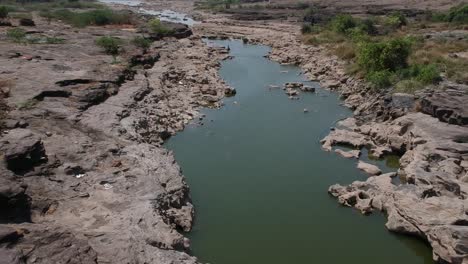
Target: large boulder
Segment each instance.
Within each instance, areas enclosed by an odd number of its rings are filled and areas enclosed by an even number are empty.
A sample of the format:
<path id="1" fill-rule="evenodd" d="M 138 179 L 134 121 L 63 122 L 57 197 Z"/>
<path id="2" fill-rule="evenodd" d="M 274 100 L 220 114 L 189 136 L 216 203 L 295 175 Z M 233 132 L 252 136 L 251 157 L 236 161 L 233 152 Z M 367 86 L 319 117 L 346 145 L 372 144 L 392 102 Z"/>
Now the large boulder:
<path id="1" fill-rule="evenodd" d="M 429 94 L 425 95 L 421 100 L 421 111 L 432 116 L 437 118 L 441 121 L 451 124 L 462 125 L 468 125 L 468 103 L 468 90 L 466 85 L 458 85 L 452 84 L 442 91 L 433 91 Z"/>
<path id="2" fill-rule="evenodd" d="M 0 148 L 4 154 L 3 158 L 7 168 L 17 174 L 23 174 L 31 170 L 38 165 L 47 162 L 47 157 L 41 138 L 27 129 L 12 129 L 0 142 Z"/>

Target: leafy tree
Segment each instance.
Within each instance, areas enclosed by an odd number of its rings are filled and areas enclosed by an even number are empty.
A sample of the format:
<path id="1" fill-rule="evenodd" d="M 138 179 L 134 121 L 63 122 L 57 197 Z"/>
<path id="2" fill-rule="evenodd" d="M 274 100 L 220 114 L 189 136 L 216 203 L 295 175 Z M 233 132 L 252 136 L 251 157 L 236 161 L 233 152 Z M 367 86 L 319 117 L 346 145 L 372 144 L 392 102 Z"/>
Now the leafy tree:
<path id="1" fill-rule="evenodd" d="M 357 57 L 359 65 L 368 72 L 385 70 L 394 71 L 398 69 L 405 68 L 407 65 L 407 60 L 411 50 L 411 43 L 408 39 L 402 38 L 397 38 L 387 41 L 375 42 L 361 43 L 359 48 Z"/>

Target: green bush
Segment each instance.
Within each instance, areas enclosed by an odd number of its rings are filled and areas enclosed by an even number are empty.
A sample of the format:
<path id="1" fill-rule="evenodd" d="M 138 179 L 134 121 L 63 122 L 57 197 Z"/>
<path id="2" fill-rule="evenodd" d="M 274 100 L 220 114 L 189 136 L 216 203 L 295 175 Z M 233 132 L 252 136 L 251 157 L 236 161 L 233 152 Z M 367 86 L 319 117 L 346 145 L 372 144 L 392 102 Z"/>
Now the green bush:
<path id="1" fill-rule="evenodd" d="M 447 19 L 449 22 L 463 24 L 468 24 L 468 4 L 464 4 L 466 5 L 461 5 L 451 8 L 447 16 Z"/>
<path id="2" fill-rule="evenodd" d="M 358 49 L 357 58 L 358 63 L 365 71 L 370 72 L 387 70 L 392 71 L 407 67 L 407 61 L 411 48 L 411 42 L 407 39 L 401 38 L 397 38 L 388 41 L 374 42 L 361 43 Z"/>
<path id="3" fill-rule="evenodd" d="M 431 18 L 433 21 L 440 22 L 446 22 L 460 24 L 468 24 L 468 4 L 462 4 L 451 8 L 447 13 L 437 13 L 433 14 Z"/>
<path id="4" fill-rule="evenodd" d="M 308 34 L 312 33 L 312 26 L 309 24 L 303 24 L 301 28 L 301 33 L 304 34 Z"/>
<path id="5" fill-rule="evenodd" d="M 167 34 L 172 32 L 172 30 L 163 25 L 159 19 L 155 18 L 153 19 L 152 19 L 148 22 L 148 26 L 150 30 L 152 33 L 161 34 Z"/>
<path id="6" fill-rule="evenodd" d="M 143 52 L 146 52 L 147 50 L 151 45 L 152 41 L 149 39 L 142 36 L 137 36 L 132 39 L 132 44 L 136 46 L 138 48 L 142 49 Z"/>
<path id="7" fill-rule="evenodd" d="M 370 35 L 374 35 L 377 34 L 377 29 L 373 20 L 369 19 L 365 19 L 363 20 L 358 22 L 357 27 L 360 31 L 364 32 Z"/>
<path id="8" fill-rule="evenodd" d="M 95 25 L 99 26 L 111 24 L 126 24 L 131 23 L 130 15 L 129 14 L 111 10 L 107 9 L 100 9 L 82 12 L 74 12 L 70 10 L 66 9 L 58 9 L 60 10 L 40 12 L 40 15 L 48 19 L 56 19 L 61 20 L 76 27 L 85 27 L 91 25 Z"/>
<path id="9" fill-rule="evenodd" d="M 405 16 L 400 12 L 396 12 L 391 14 L 385 19 L 385 20 L 384 24 L 392 28 L 396 29 L 401 27 L 407 25 L 407 20 Z"/>
<path id="10" fill-rule="evenodd" d="M 440 74 L 439 70 L 436 65 L 432 64 L 428 64 L 430 65 L 426 65 L 420 66 L 420 68 L 418 74 L 416 75 L 416 79 L 424 84 L 433 84 L 437 83 L 442 80 Z"/>
<path id="11" fill-rule="evenodd" d="M 26 36 L 26 33 L 23 29 L 19 28 L 14 28 L 12 29 L 8 29 L 6 33 L 7 37 L 15 42 L 19 43 L 24 41 Z"/>
<path id="12" fill-rule="evenodd" d="M 388 70 L 380 70 L 382 71 L 377 71 L 369 72 L 366 76 L 366 80 L 370 82 L 374 87 L 380 89 L 390 87 L 394 81 L 395 77 L 393 73 Z"/>
<path id="13" fill-rule="evenodd" d="M 413 79 L 425 85 L 438 83 L 441 79 L 440 72 L 436 64 L 427 64 L 423 65 L 419 64 L 415 64 L 405 69 L 400 70 L 399 74 L 401 79 Z"/>
<path id="14" fill-rule="evenodd" d="M 122 42 L 119 38 L 114 37 L 110 36 L 104 36 L 96 39 L 96 43 L 99 47 L 103 48 L 106 53 L 106 54 L 114 56 L 113 57 L 115 62 L 115 60 L 117 55 L 119 54 Z"/>
<path id="15" fill-rule="evenodd" d="M 341 33 L 345 33 L 350 29 L 356 27 L 357 23 L 355 19 L 352 16 L 348 15 L 338 15 L 332 20 L 330 24 L 331 28 L 334 32 Z"/>
<path id="16" fill-rule="evenodd" d="M 8 7 L 4 6 L 0 6 L 0 17 L 1 19 L 9 17 L 8 16 L 9 11 Z"/>

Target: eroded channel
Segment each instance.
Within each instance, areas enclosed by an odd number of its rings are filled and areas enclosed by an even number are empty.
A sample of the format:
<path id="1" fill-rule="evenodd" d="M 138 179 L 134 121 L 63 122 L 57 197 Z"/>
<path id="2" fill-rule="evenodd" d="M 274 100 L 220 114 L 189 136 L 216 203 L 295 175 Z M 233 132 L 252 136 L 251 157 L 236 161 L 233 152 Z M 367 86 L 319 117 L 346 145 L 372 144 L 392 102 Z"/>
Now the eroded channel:
<path id="1" fill-rule="evenodd" d="M 168 141 L 166 146 L 173 151 L 187 179 L 197 214 L 194 230 L 189 234 L 192 244 L 193 254 L 203 262 L 219 264 L 239 264 L 332 263 L 387 264 L 394 263 L 433 263 L 429 247 L 418 240 L 391 234 L 383 227 L 384 217 L 379 214 L 364 216 L 354 210 L 342 207 L 327 194 L 328 187 L 335 183 L 347 183 L 368 177 L 356 169 L 356 162 L 322 150 L 319 141 L 326 135 L 337 120 L 350 116 L 352 111 L 340 105 L 340 101 L 336 94 L 318 88 L 315 93 L 302 93 L 299 100 L 289 100 L 282 89 L 269 87 L 273 85 L 281 86 L 287 82 L 306 81 L 298 67 L 280 65 L 265 58 L 270 48 L 264 46 L 244 44 L 240 41 L 210 41 L 218 45 L 229 46 L 234 59 L 222 62 L 220 75 L 229 85 L 237 89 L 237 96 L 224 99 L 225 106 L 219 110 L 204 109 L 206 116 L 202 125 L 194 123 Z M 378 162 L 379 166 L 385 166 L 386 162 Z"/>

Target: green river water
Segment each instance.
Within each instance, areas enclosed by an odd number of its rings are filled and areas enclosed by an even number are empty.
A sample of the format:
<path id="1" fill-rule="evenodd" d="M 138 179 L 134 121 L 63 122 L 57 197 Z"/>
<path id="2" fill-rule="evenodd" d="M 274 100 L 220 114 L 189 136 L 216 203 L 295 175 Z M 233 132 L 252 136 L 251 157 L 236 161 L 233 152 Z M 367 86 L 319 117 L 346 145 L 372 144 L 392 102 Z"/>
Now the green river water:
<path id="1" fill-rule="evenodd" d="M 190 125 L 167 142 L 165 146 L 173 151 L 191 189 L 191 196 L 196 209 L 195 227 L 188 235 L 192 242 L 192 253 L 205 263 L 220 264 L 294 264 L 298 263 L 415 264 L 432 263 L 430 248 L 419 240 L 389 233 L 384 227 L 385 219 L 379 212 L 365 217 L 353 209 L 342 207 L 327 192 L 328 187 L 335 183 L 345 184 L 357 180 L 365 180 L 367 176 L 356 169 L 356 160 L 345 159 L 334 153 L 323 151 L 319 142 L 340 119 L 350 116 L 352 111 L 340 105 L 340 101 L 336 94 L 320 89 L 315 93 L 302 93 L 299 100 L 289 100 L 282 89 L 268 89 L 269 84 L 281 86 L 286 82 L 305 81 L 298 67 L 282 66 L 263 57 L 269 51 L 268 47 L 257 45 L 245 45 L 239 41 L 208 41 L 230 47 L 234 59 L 222 62 L 220 76 L 231 86 L 237 89 L 237 96 L 224 99 L 225 107 L 215 110 L 205 108 L 202 112 L 206 115 L 203 126 Z M 387 172 L 396 169 L 386 166 L 390 162 L 370 160 Z M 304 107 L 308 109 L 308 113 L 303 112 Z"/>

